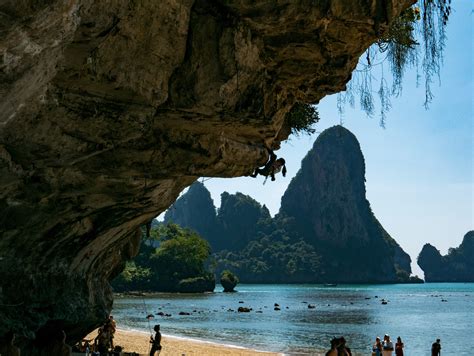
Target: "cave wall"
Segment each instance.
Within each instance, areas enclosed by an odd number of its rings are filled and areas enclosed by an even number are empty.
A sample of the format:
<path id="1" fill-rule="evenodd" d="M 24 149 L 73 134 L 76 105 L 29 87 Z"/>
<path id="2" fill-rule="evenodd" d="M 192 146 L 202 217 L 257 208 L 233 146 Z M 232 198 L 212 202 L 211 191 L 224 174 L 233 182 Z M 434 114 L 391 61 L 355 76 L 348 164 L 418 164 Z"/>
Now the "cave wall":
<path id="1" fill-rule="evenodd" d="M 343 90 L 361 54 L 396 15 L 413 1 L 351 0 L 300 1 L 206 0 L 103 0 L 5 0 L 0 3 L 0 318 L 0 335 L 9 329 L 31 338 L 49 325 L 59 325 L 66 330 L 70 341 L 76 340 L 101 322 L 111 308 L 112 298 L 107 281 L 121 270 L 124 260 L 135 255 L 139 241 L 137 228 L 163 211 L 175 200 L 181 190 L 201 176 L 235 177 L 250 173 L 256 164 L 267 160 L 265 146 L 276 149 L 289 133 L 283 118 L 295 102 L 317 103 L 325 95 Z"/>

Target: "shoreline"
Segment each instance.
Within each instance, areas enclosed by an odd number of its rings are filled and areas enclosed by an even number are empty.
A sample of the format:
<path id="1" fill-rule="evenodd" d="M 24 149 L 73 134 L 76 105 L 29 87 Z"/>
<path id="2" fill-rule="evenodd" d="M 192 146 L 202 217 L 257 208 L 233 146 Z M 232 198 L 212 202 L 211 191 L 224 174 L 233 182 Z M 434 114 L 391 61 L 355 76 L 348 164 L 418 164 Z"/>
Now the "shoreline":
<path id="1" fill-rule="evenodd" d="M 258 350 L 230 344 L 225 344 L 217 342 L 190 338 L 172 335 L 162 334 L 162 343 L 163 348 L 159 356 L 174 355 L 201 355 L 218 356 L 222 355 L 233 356 L 249 356 L 253 355 L 270 356 L 283 356 L 283 353 Z M 114 345 L 119 345 L 123 347 L 125 352 L 135 352 L 147 355 L 149 354 L 149 333 L 145 331 L 117 328 L 114 339 Z M 86 336 L 86 339 L 94 339 L 97 335 L 97 329 Z"/>

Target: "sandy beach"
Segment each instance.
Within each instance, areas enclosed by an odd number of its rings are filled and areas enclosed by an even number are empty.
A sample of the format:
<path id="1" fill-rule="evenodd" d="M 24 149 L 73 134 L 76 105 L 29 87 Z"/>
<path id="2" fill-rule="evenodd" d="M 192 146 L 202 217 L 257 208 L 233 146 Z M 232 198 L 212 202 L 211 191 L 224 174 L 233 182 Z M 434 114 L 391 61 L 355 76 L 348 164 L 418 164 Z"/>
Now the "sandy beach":
<path id="1" fill-rule="evenodd" d="M 270 356 L 283 355 L 278 353 L 268 352 L 264 352 L 250 349 L 231 346 L 210 342 L 200 341 L 164 335 L 162 337 L 162 344 L 163 348 L 159 356 L 205 355 L 214 356 L 228 355 L 245 356 L 255 355 Z M 135 352 L 147 355 L 149 352 L 149 334 L 142 332 L 117 329 L 114 339 L 114 344 L 122 346 L 125 352 Z M 85 339 L 93 339 L 98 335 L 96 330 L 88 335 Z"/>

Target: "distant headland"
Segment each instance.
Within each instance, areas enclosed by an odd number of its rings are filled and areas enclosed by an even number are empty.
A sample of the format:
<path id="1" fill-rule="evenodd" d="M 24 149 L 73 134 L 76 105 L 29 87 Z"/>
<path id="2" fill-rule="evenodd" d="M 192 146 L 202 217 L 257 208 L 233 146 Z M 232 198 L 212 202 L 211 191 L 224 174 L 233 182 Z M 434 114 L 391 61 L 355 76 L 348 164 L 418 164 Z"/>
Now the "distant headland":
<path id="1" fill-rule="evenodd" d="M 303 161 L 300 170 L 292 180 L 282 199 L 279 213 L 272 219 L 267 208 L 250 197 L 240 193 L 232 194 L 225 192 L 221 194 L 221 205 L 217 212 L 209 193 L 203 184 L 197 182 L 167 210 L 164 220 L 195 230 L 210 243 L 217 261 L 217 271 L 228 269 L 236 273 L 242 282 L 253 283 L 381 283 L 422 282 L 417 277 L 411 277 L 410 257 L 385 230 L 374 215 L 366 198 L 365 179 L 365 162 L 357 139 L 351 132 L 341 126 L 334 126 L 321 134 Z"/>
<path id="2" fill-rule="evenodd" d="M 428 243 L 424 245 L 418 257 L 418 264 L 424 272 L 426 282 L 474 282 L 474 231 L 472 230 L 466 233 L 461 244 L 456 248 L 450 248 L 448 254 L 444 256 L 432 245 Z"/>

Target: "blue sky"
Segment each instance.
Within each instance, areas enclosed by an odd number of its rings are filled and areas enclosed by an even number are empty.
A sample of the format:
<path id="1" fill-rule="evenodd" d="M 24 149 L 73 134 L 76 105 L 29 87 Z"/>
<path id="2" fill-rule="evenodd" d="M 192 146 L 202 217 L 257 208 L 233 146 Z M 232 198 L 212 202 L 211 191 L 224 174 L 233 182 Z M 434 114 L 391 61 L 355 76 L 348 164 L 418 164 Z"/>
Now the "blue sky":
<path id="1" fill-rule="evenodd" d="M 441 75 L 441 83 L 433 83 L 434 98 L 428 111 L 424 109 L 424 86 L 416 87 L 416 71 L 407 71 L 403 84 L 403 92 L 401 96 L 392 99 L 392 108 L 387 117 L 385 130 L 380 126 L 378 117 L 369 118 L 358 108 L 346 108 L 344 116 L 344 126 L 353 132 L 359 140 L 366 163 L 367 197 L 377 218 L 389 233 L 412 258 L 414 274 L 423 275 L 416 263 L 416 258 L 425 242 L 433 243 L 444 255 L 450 247 L 457 247 L 467 231 L 474 228 L 473 205 L 473 57 L 473 25 L 472 0 L 457 0 L 453 5 L 454 11 L 447 29 L 448 38 Z M 291 139 L 276 153 L 287 160 L 288 173 L 286 178 L 279 176 L 276 181 L 262 185 L 263 178 L 257 180 L 250 178 L 212 179 L 205 182 L 217 207 L 220 203 L 220 195 L 224 190 L 231 193 L 240 192 L 249 195 L 269 208 L 272 214 L 278 213 L 280 200 L 287 186 L 300 167 L 300 162 L 318 137 L 314 135 Z M 336 94 L 323 99 L 318 106 L 321 120 L 315 128 L 319 132 L 340 122 L 336 101 Z"/>

